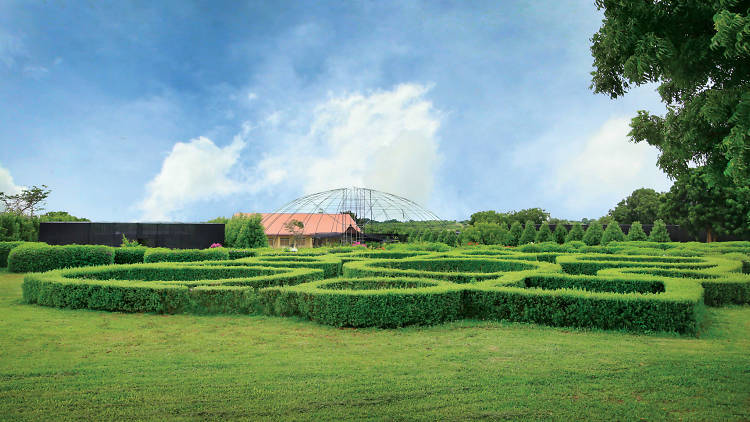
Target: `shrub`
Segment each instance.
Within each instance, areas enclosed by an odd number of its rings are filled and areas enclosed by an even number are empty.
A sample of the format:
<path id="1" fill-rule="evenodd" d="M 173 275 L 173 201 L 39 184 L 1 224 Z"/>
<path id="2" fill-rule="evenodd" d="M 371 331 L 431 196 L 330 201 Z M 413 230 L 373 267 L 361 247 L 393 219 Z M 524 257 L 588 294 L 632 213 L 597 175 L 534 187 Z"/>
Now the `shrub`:
<path id="1" fill-rule="evenodd" d="M 550 229 L 548 222 L 543 222 L 536 236 L 535 243 L 539 243 L 551 241 L 553 240 L 553 234 Z"/>
<path id="2" fill-rule="evenodd" d="M 597 221 L 592 221 L 589 225 L 582 239 L 584 243 L 589 246 L 600 245 L 603 233 L 602 225 Z"/>
<path id="3" fill-rule="evenodd" d="M 25 243 L 27 243 L 23 241 L 4 241 L 0 243 L 0 267 L 7 267 L 7 259 L 9 254 L 12 249 Z"/>
<path id="4" fill-rule="evenodd" d="M 130 246 L 126 247 L 114 248 L 114 264 L 127 264 L 144 263 L 144 254 L 148 248 L 141 246 L 137 247 Z"/>
<path id="5" fill-rule="evenodd" d="M 126 235 L 124 234 L 123 233 L 122 240 L 120 247 L 137 247 L 141 246 L 137 240 L 131 240 L 127 239 Z"/>
<path id="6" fill-rule="evenodd" d="M 631 225 L 627 235 L 627 241 L 644 241 L 648 240 L 648 237 L 643 229 L 641 223 L 638 221 L 634 221 Z"/>
<path id="7" fill-rule="evenodd" d="M 524 230 L 519 240 L 519 245 L 530 243 L 535 241 L 537 232 L 533 221 L 528 220 L 525 225 Z"/>
<path id="8" fill-rule="evenodd" d="M 613 241 L 625 241 L 625 236 L 618 222 L 612 220 L 607 226 L 602 236 L 601 241 L 601 245 L 606 245 Z"/>
<path id="9" fill-rule="evenodd" d="M 520 222 L 516 221 L 511 224 L 510 231 L 510 242 L 507 246 L 519 246 L 520 239 L 523 233 L 523 227 Z"/>
<path id="10" fill-rule="evenodd" d="M 564 225 L 562 223 L 558 223 L 553 233 L 553 240 L 559 244 L 561 244 L 565 243 L 568 232 Z"/>
<path id="11" fill-rule="evenodd" d="M 566 242 L 582 241 L 584 236 L 584 231 L 581 223 L 576 221 L 573 225 L 570 231 L 566 237 Z"/>
<path id="12" fill-rule="evenodd" d="M 232 260 L 249 257 L 254 257 L 258 255 L 257 250 L 253 249 L 241 249 L 229 248 L 228 251 L 229 255 L 229 259 Z"/>
<path id="13" fill-rule="evenodd" d="M 649 241 L 654 242 L 670 242 L 671 240 L 667 230 L 666 225 L 662 219 L 657 219 L 654 223 L 651 232 L 649 236 Z"/>
<path id="14" fill-rule="evenodd" d="M 29 243 L 13 248 L 8 256 L 8 269 L 12 272 L 39 272 L 62 268 L 114 264 L 114 252 L 112 247 L 97 245 L 76 245 L 54 246 L 41 243 Z"/>
<path id="15" fill-rule="evenodd" d="M 189 262 L 204 261 L 229 260 L 229 251 L 225 248 L 195 249 L 178 249 L 156 248 L 149 248 L 144 255 L 144 262 L 148 263 L 163 262 Z"/>

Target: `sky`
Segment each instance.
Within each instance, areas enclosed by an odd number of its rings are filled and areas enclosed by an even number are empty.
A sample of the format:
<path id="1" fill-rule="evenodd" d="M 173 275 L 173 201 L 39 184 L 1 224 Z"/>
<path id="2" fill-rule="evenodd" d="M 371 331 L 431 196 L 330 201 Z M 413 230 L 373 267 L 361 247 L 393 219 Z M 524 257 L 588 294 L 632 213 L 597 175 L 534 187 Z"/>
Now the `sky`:
<path id="1" fill-rule="evenodd" d="M 591 90 L 590 38 L 601 24 L 602 15 L 590 1 L 377 1 L 271 1 L 261 2 L 219 1 L 37 2 L 0 0 L 0 191 L 11 193 L 28 186 L 46 184 L 52 191 L 45 210 L 61 210 L 96 221 L 202 221 L 239 212 L 272 212 L 300 195 L 355 185 L 406 196 L 446 219 L 464 220 L 478 210 L 508 211 L 540 206 L 559 219 L 599 218 L 637 187 L 667 191 L 672 183 L 656 166 L 657 151 L 651 146 L 628 142 L 629 121 L 638 110 L 665 111 L 653 86 L 640 86 L 616 101 Z"/>

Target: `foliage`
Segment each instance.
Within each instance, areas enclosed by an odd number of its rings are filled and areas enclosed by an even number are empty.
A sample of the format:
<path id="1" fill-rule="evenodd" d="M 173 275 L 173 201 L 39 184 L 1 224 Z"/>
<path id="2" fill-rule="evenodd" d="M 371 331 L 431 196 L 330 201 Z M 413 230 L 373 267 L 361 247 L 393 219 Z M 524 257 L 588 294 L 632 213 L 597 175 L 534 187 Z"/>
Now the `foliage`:
<path id="1" fill-rule="evenodd" d="M 648 237 L 643 229 L 642 224 L 638 221 L 634 221 L 631 225 L 627 235 L 627 241 L 644 241 L 648 240 Z"/>
<path id="2" fill-rule="evenodd" d="M 518 246 L 523 233 L 523 227 L 521 223 L 517 221 L 512 223 L 510 230 L 510 235 L 509 239 L 510 241 L 509 246 Z"/>
<path id="3" fill-rule="evenodd" d="M 522 224 L 530 219 L 535 224 L 541 224 L 544 222 L 549 220 L 550 214 L 541 208 L 530 208 L 517 211 L 511 211 L 507 213 L 501 213 L 494 211 L 483 211 L 477 212 L 471 215 L 469 222 L 471 225 L 475 225 L 479 223 L 488 223 L 503 224 L 507 226 L 517 222 Z"/>
<path id="4" fill-rule="evenodd" d="M 293 247 L 297 248 L 296 247 L 297 243 L 302 240 L 302 236 L 304 229 L 304 224 L 300 221 L 295 219 L 291 219 L 283 224 L 283 226 L 287 231 L 291 233 L 293 241 Z"/>
<path id="5" fill-rule="evenodd" d="M 242 215 L 238 215 L 234 216 L 225 223 L 225 246 L 229 248 L 238 248 L 242 249 L 268 247 L 268 240 L 261 222 L 262 218 L 258 213 L 250 216 Z"/>
<path id="6" fill-rule="evenodd" d="M 540 228 L 536 236 L 535 243 L 539 243 L 551 241 L 553 240 L 553 234 L 550 228 L 549 223 L 546 222 L 541 224 Z"/>
<path id="7" fill-rule="evenodd" d="M 143 262 L 147 263 L 166 262 L 188 262 L 218 260 L 229 260 L 229 251 L 225 248 L 193 249 L 178 249 L 156 248 L 148 248 L 144 255 Z"/>
<path id="8" fill-rule="evenodd" d="M 141 246 L 137 240 L 128 240 L 125 234 L 123 234 L 122 239 L 121 245 L 119 245 L 123 248 L 132 247 L 139 247 Z"/>
<path id="9" fill-rule="evenodd" d="M 565 243 L 568 233 L 568 231 L 563 223 L 557 223 L 555 229 L 553 233 L 553 240 L 559 244 L 561 244 Z"/>
<path id="10" fill-rule="evenodd" d="M 601 242 L 603 234 L 603 229 L 601 224 L 597 221 L 591 222 L 586 230 L 582 240 L 587 246 L 599 245 Z"/>
<path id="11" fill-rule="evenodd" d="M 582 241 L 584 234 L 584 230 L 582 224 L 579 222 L 575 222 L 571 228 L 571 229 L 566 237 L 566 242 Z"/>
<path id="12" fill-rule="evenodd" d="M 601 238 L 601 244 L 606 245 L 613 241 L 623 241 L 626 239 L 625 235 L 622 230 L 619 223 L 616 221 L 611 221 L 607 226 Z"/>
<path id="13" fill-rule="evenodd" d="M 2 213 L 0 216 L 0 241 L 22 241 L 35 242 L 38 238 L 38 233 L 39 223 L 37 219 L 11 213 Z"/>
<path id="14" fill-rule="evenodd" d="M 99 265 L 114 264 L 114 251 L 112 247 L 97 245 L 74 245 L 54 246 L 43 243 L 26 243 L 11 250 L 8 256 L 8 271 L 13 272 L 41 272 L 61 268 Z"/>
<path id="15" fill-rule="evenodd" d="M 647 142 L 660 150 L 658 164 L 671 178 L 678 178 L 690 171 L 690 163 L 697 164 L 713 184 L 720 184 L 725 175 L 731 178 L 735 186 L 750 186 L 750 84 L 750 29 L 749 8 L 746 1 L 727 0 L 715 1 L 649 2 L 624 2 L 613 0 L 597 0 L 597 7 L 604 10 L 603 24 L 593 38 L 591 50 L 594 57 L 593 88 L 595 92 L 608 94 L 613 98 L 623 96 L 631 86 L 658 82 L 658 92 L 667 107 L 666 116 L 657 116 L 641 110 L 632 122 L 630 136 L 634 142 Z"/>
<path id="16" fill-rule="evenodd" d="M 535 241 L 537 232 L 534 221 L 528 220 L 525 224 L 523 232 L 519 240 L 518 244 L 521 245 L 533 242 Z"/>
<path id="17" fill-rule="evenodd" d="M 144 246 L 129 246 L 125 247 L 114 248 L 114 264 L 129 264 L 144 263 L 144 255 L 148 248 Z"/>
<path id="18" fill-rule="evenodd" d="M 9 254 L 11 250 L 27 242 L 19 241 L 0 241 L 0 267 L 7 267 L 7 259 Z"/>
<path id="19" fill-rule="evenodd" d="M 18 215 L 27 215 L 34 218 L 35 213 L 41 210 L 47 198 L 51 192 L 45 184 L 40 187 L 34 186 L 27 188 L 23 188 L 18 194 L 7 194 L 0 191 L 0 200 L 3 204 L 6 212 Z"/>
<path id="20" fill-rule="evenodd" d="M 649 236 L 649 240 L 653 242 L 670 242 L 671 240 L 667 230 L 666 225 L 663 220 L 659 219 L 655 221 Z"/>
<path id="21" fill-rule="evenodd" d="M 615 220 L 622 224 L 630 224 L 635 221 L 640 221 L 646 224 L 652 224 L 654 220 L 661 217 L 659 213 L 664 194 L 656 192 L 655 190 L 648 188 L 642 188 L 634 190 L 627 198 L 620 201 L 615 208 L 609 211 L 609 215 Z"/>
<path id="22" fill-rule="evenodd" d="M 711 184 L 705 171 L 698 169 L 689 169 L 676 180 L 670 190 L 665 195 L 663 211 L 670 221 L 685 228 L 692 234 L 697 237 L 702 230 L 708 231 L 708 241 L 715 240 L 716 235 L 733 235 L 743 237 L 750 237 L 750 185 L 740 186 L 735 186 L 728 183 L 722 184 Z"/>
<path id="23" fill-rule="evenodd" d="M 471 225 L 466 227 L 462 231 L 460 235 L 460 240 L 461 244 L 476 243 L 481 242 L 481 233 L 477 227 Z"/>
<path id="24" fill-rule="evenodd" d="M 50 211 L 39 216 L 38 219 L 39 222 L 86 222 L 91 221 L 86 218 L 82 218 L 71 215 L 65 211 Z"/>

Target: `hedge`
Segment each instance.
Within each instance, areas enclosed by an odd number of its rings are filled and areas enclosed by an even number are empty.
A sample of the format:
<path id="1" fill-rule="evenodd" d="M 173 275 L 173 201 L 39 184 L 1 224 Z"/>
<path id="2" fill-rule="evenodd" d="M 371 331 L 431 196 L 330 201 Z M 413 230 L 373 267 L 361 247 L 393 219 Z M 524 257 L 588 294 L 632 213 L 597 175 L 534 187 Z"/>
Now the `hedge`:
<path id="1" fill-rule="evenodd" d="M 7 259 L 10 251 L 16 247 L 29 242 L 19 241 L 4 241 L 0 243 L 0 267 L 7 267 Z"/>
<path id="2" fill-rule="evenodd" d="M 658 284 L 663 282 L 665 293 L 654 294 L 599 292 L 565 288 L 552 290 L 524 287 L 529 273 L 508 274 L 501 282 L 493 281 L 466 286 L 465 317 L 470 318 L 528 322 L 556 326 L 565 326 L 636 331 L 667 331 L 691 334 L 698 332 L 704 312 L 701 286 L 694 283 L 684 283 L 674 280 L 639 276 L 644 283 Z M 576 287 L 581 278 L 570 278 L 570 287 Z M 616 284 L 617 280 L 611 279 L 612 286 Z M 563 274 L 558 280 L 567 279 Z"/>
<path id="3" fill-rule="evenodd" d="M 125 264 L 144 263 L 144 255 L 148 248 L 146 247 L 119 247 L 114 249 L 114 264 Z"/>
<path id="4" fill-rule="evenodd" d="M 8 256 L 8 271 L 13 272 L 40 272 L 62 268 L 114 264 L 114 252 L 112 247 L 97 245 L 73 245 L 55 246 L 42 243 L 29 243 L 13 248 Z"/>
<path id="5" fill-rule="evenodd" d="M 24 302 L 63 308 L 134 312 L 177 313 L 256 312 L 256 290 L 263 287 L 298 284 L 322 279 L 322 271 L 314 269 L 291 269 L 211 266 L 203 267 L 164 263 L 68 269 L 26 275 L 22 286 Z"/>
<path id="6" fill-rule="evenodd" d="M 229 251 L 225 248 L 193 249 L 178 249 L 156 248 L 150 248 L 145 252 L 143 261 L 147 263 L 166 262 L 192 262 L 201 261 L 224 260 L 228 260 L 230 256 Z"/>
<path id="7" fill-rule="evenodd" d="M 439 281 L 410 278 L 391 279 L 387 278 L 372 278 L 350 279 L 324 280 L 291 287 L 264 289 L 260 291 L 260 300 L 265 313 L 272 315 L 299 315 L 320 323 L 336 326 L 359 327 L 399 327 L 407 325 L 431 325 L 461 318 L 462 294 L 460 288 L 449 283 Z"/>
<path id="8" fill-rule="evenodd" d="M 228 251 L 230 260 L 241 259 L 239 258 L 255 257 L 258 253 L 256 249 L 243 249 L 229 248 Z"/>

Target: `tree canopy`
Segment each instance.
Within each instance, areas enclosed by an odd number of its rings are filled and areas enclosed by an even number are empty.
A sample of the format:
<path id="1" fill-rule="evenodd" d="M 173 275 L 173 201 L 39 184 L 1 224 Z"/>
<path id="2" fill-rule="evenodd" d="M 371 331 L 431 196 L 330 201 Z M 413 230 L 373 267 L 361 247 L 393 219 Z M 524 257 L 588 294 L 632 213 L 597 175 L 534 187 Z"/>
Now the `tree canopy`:
<path id="1" fill-rule="evenodd" d="M 650 188 L 642 188 L 634 190 L 627 198 L 620 201 L 615 208 L 609 211 L 609 215 L 615 220 L 623 224 L 632 224 L 635 220 L 645 224 L 652 224 L 660 216 L 659 212 L 663 197 L 663 195 Z"/>
<path id="2" fill-rule="evenodd" d="M 614 98 L 622 96 L 632 87 L 657 82 L 659 95 L 668 108 L 665 116 L 657 116 L 641 110 L 632 121 L 630 136 L 633 142 L 647 142 L 660 150 L 658 164 L 671 178 L 677 178 L 696 166 L 705 167 L 706 181 L 711 184 L 746 186 L 750 181 L 750 15 L 750 5 L 747 0 L 696 0 L 642 1 L 596 0 L 596 6 L 605 13 L 602 26 L 592 39 L 591 49 L 594 59 L 592 86 L 595 92 L 607 94 Z"/>

